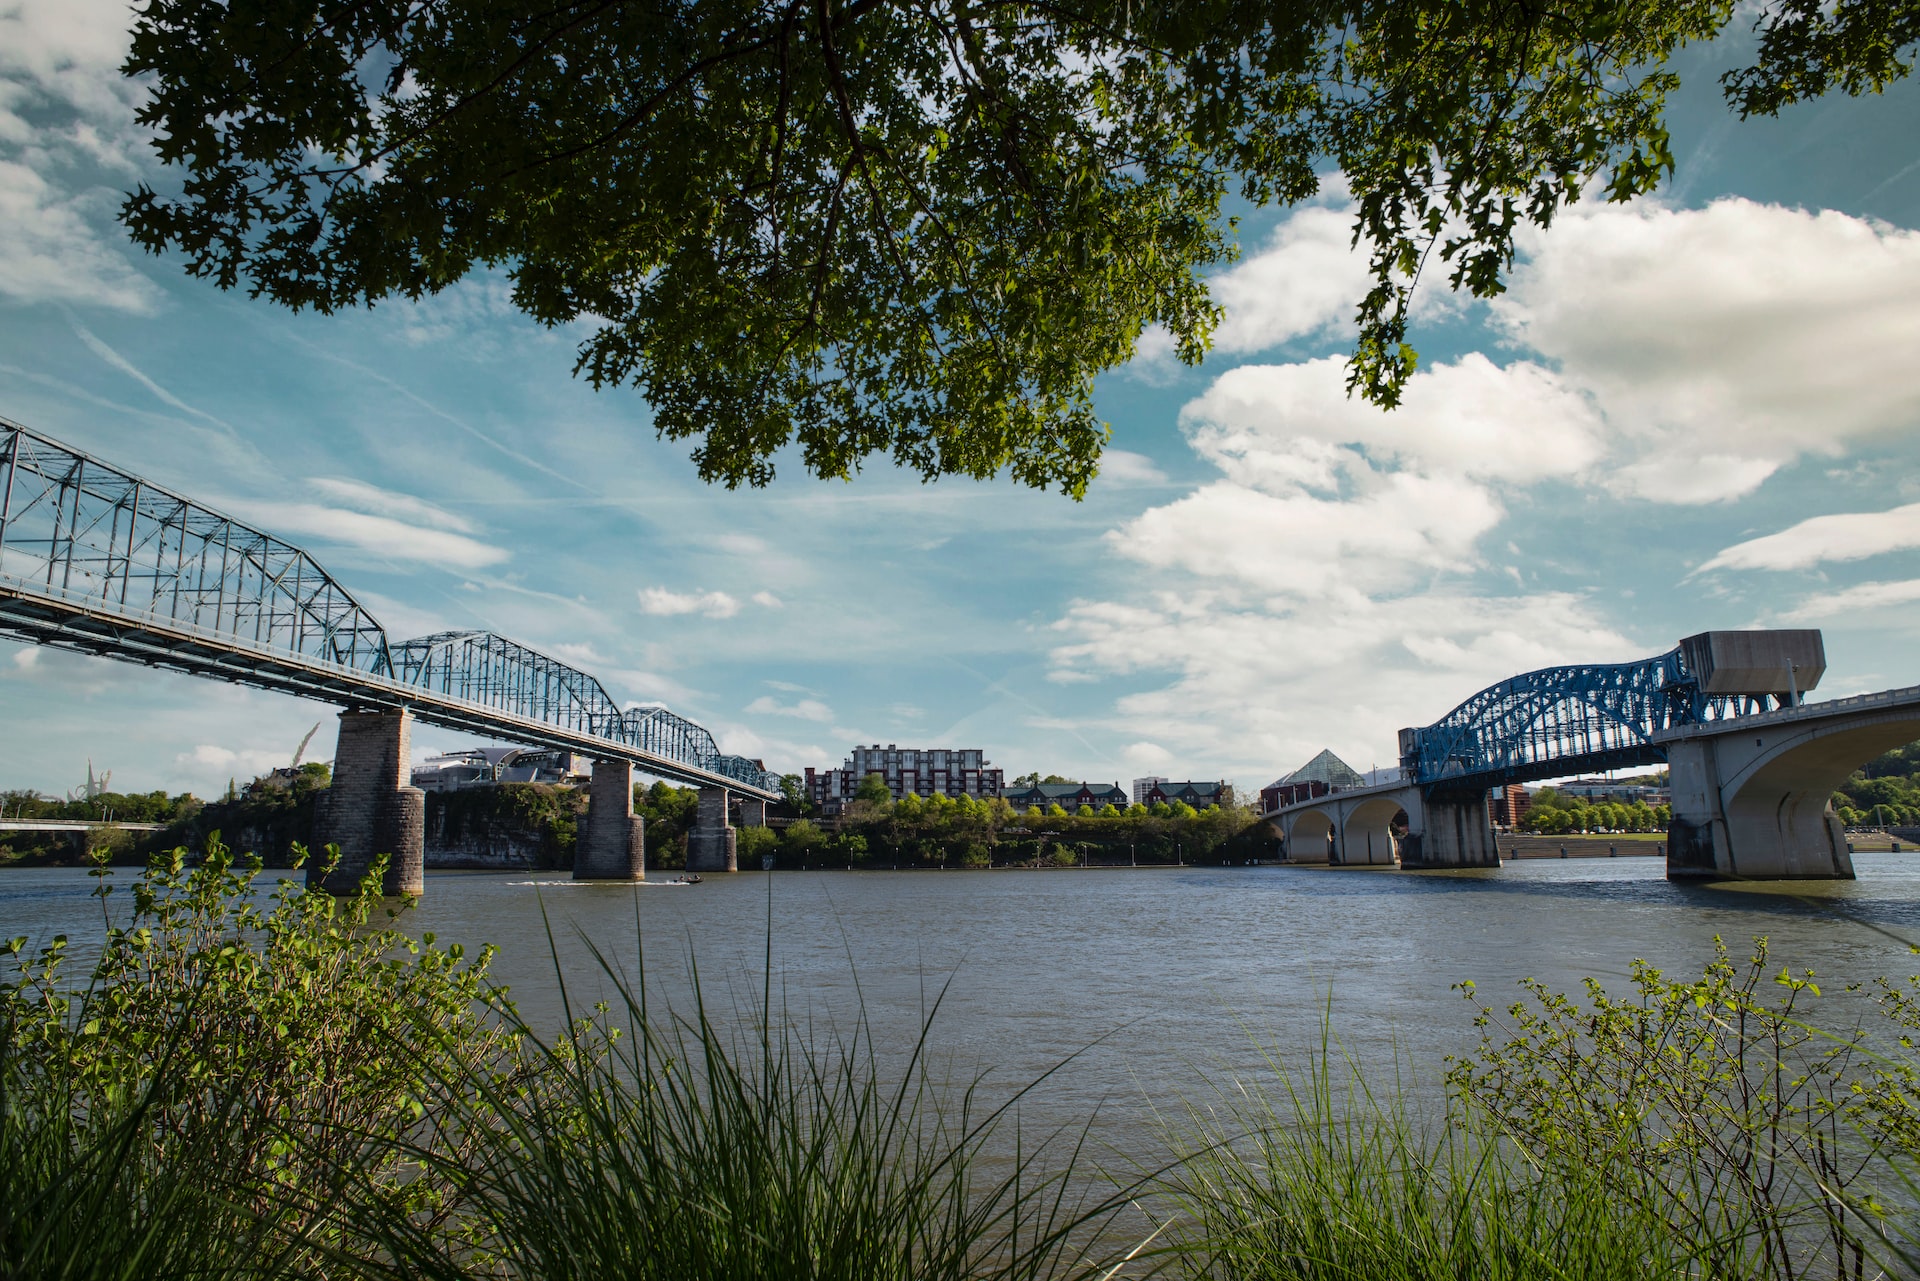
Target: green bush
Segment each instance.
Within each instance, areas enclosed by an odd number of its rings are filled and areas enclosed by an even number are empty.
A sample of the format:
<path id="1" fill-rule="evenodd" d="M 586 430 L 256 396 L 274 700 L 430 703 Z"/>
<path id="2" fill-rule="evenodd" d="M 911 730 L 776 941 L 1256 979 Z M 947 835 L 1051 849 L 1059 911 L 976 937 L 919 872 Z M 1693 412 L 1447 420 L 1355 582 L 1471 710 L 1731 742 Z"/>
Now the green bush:
<path id="1" fill-rule="evenodd" d="M 1736 965 L 1716 937 L 1716 956 L 1697 981 L 1672 980 L 1641 960 L 1632 965 L 1633 998 L 1616 999 L 1588 979 L 1585 1005 L 1529 979 L 1526 998 L 1501 1012 L 1477 1006 L 1482 1043 L 1449 1071 L 1455 1092 L 1524 1152 L 1563 1166 L 1593 1171 L 1623 1200 L 1666 1222 L 1671 1236 L 1697 1250 L 1710 1275 L 1796 1276 L 1814 1267 L 1843 1276 L 1860 1274 L 1869 1253 L 1886 1254 L 1888 1227 L 1872 1184 L 1889 1173 L 1889 1156 L 1920 1154 L 1915 1064 L 1908 1034 L 1920 1023 L 1910 991 L 1882 984 L 1882 1003 L 1900 1031 L 1901 1057 L 1874 1053 L 1863 1033 L 1831 1034 L 1808 1022 L 1821 992 L 1811 973 L 1771 972 L 1764 938 L 1745 966 Z M 1899 1192 L 1883 1181 L 1879 1193 Z"/>
<path id="2" fill-rule="evenodd" d="M 1424 1126 L 1409 1114 L 1404 1097 L 1376 1098 L 1353 1063 L 1324 1041 L 1299 1070 L 1276 1065 L 1274 1082 L 1232 1082 L 1205 1107 L 1191 1110 L 1188 1128 L 1176 1134 L 1168 1182 L 1177 1214 L 1171 1243 L 1182 1275 L 1214 1281 L 1597 1281 L 1710 1275 L 1730 1281 L 1737 1273 L 1699 1271 L 1702 1255 L 1657 1216 L 1617 1196 L 1604 1178 L 1576 1163 L 1533 1159 L 1469 1109 L 1457 1109 L 1447 1124 Z"/>
<path id="3" fill-rule="evenodd" d="M 762 856 L 775 853 L 779 845 L 779 837 L 772 829 L 765 826 L 746 826 L 737 829 L 735 842 L 737 859 L 742 867 L 758 867 Z"/>
<path id="4" fill-rule="evenodd" d="M 69 940 L 59 936 L 32 954 L 20 938 L 5 945 L 12 972 L 0 984 L 0 1276 L 275 1276 L 344 1269 L 377 1253 L 355 1228 L 371 1212 L 437 1226 L 454 1210 L 447 1183 L 425 1176 L 408 1148 L 437 1157 L 453 1156 L 440 1082 L 479 1076 L 507 1047 L 480 1012 L 490 951 L 468 960 L 460 947 L 413 941 L 378 920 L 381 866 L 370 871 L 358 896 L 338 900 L 286 879 L 260 894 L 258 859 L 241 866 L 217 844 L 197 867 L 187 868 L 184 850 L 157 858 L 131 888 L 131 909 L 119 923 L 109 911 L 116 885 L 102 867 L 96 873 L 106 929 L 99 955 L 83 979 L 68 978 Z"/>

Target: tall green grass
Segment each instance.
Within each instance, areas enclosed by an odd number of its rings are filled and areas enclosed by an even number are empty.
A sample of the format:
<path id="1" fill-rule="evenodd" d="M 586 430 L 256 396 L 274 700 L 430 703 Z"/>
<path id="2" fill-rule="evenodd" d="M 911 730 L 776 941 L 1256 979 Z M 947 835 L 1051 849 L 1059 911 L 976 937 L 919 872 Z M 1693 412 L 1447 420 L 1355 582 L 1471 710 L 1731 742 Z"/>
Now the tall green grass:
<path id="1" fill-rule="evenodd" d="M 1271 1052 L 1267 1079 L 1217 1087 L 1210 1098 L 1194 1100 L 1173 1133 L 1177 1156 L 1166 1179 L 1179 1215 L 1170 1244 L 1185 1275 L 1237 1281 L 1617 1281 L 1624 1278 L 1757 1277 L 1737 1245 L 1731 1252 L 1683 1237 L 1600 1170 L 1524 1152 L 1470 1105 L 1456 1102 L 1442 1119 L 1415 1115 L 1404 1091 L 1377 1097 L 1361 1072 L 1327 1034 L 1299 1068 L 1285 1068 Z"/>
<path id="2" fill-rule="evenodd" d="M 908 1281 L 912 1278 L 1029 1281 L 1101 1276 L 1112 1271 L 1116 1246 L 1101 1230 L 1126 1203 L 1126 1189 L 1098 1189 L 1084 1176 L 1074 1135 L 1051 1135 L 1036 1146 L 1011 1123 L 1011 1101 L 984 1108 L 975 1082 L 949 1092 L 927 1070 L 935 1004 L 905 1060 L 887 1070 L 863 1020 L 842 1036 L 810 1036 L 771 1004 L 725 1029 L 711 1016 L 695 976 L 691 1008 L 682 1013 L 648 1008 L 640 985 L 628 985 L 607 967 L 615 998 L 550 1042 L 520 1022 L 521 1074 L 446 1083 L 465 1097 L 446 1122 L 461 1129 L 470 1146 L 464 1160 L 438 1169 L 466 1205 L 471 1240 L 450 1247 L 444 1234 L 394 1234 L 389 1245 L 411 1273 L 452 1279 L 480 1266 L 518 1277 L 611 1277 L 689 1281 L 763 1277 L 815 1281 Z"/>
<path id="3" fill-rule="evenodd" d="M 559 1031 L 531 1027 L 487 976 L 488 955 L 402 935 L 372 873 L 359 897 L 339 901 L 286 881 L 262 899 L 256 875 L 216 846 L 197 866 L 173 855 L 148 869 L 122 918 L 103 911 L 100 960 L 72 976 L 64 942 L 0 952 L 0 1281 L 17 1277 L 273 1279 L 297 1277 L 867 1281 L 1107 1281 L 1155 1275 L 1222 1281 L 1498 1281 L 1914 1275 L 1920 1094 L 1909 1033 L 1920 1031 L 1920 999 L 1912 986 L 1881 985 L 1892 1039 L 1822 1033 L 1806 1018 L 1813 980 L 1717 960 L 1697 984 L 1636 968 L 1637 997 L 1620 1002 L 1593 988 L 1587 1008 L 1536 986 L 1504 1014 L 1474 1005 L 1485 1039 L 1448 1071 L 1445 1107 L 1358 1069 L 1332 1039 L 1271 1059 L 1264 1079 L 1209 1085 L 1168 1128 L 1173 1151 L 1157 1169 L 1089 1157 L 1089 1121 L 1035 1131 L 1019 1122 L 1044 1079 L 992 1101 L 978 1080 L 947 1084 L 931 1068 L 938 999 L 910 1045 L 879 1045 L 866 1024 L 812 1030 L 763 989 L 754 1008 L 715 1015 L 695 982 L 681 1009 L 649 1004 L 644 962 L 632 983 L 596 951 L 611 1000 L 569 1015 Z"/>

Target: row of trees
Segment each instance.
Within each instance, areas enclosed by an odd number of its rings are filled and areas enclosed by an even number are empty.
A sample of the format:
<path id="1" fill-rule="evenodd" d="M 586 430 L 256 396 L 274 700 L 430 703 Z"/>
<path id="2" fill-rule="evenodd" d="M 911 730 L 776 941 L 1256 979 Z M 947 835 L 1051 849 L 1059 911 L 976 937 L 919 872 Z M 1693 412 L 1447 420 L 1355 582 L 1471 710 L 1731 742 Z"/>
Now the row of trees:
<path id="1" fill-rule="evenodd" d="M 1651 807 L 1645 803 L 1593 802 L 1566 796 L 1550 786 L 1533 793 L 1531 806 L 1518 825 L 1522 831 L 1552 835 L 1597 832 L 1652 832 L 1665 830 L 1671 818 L 1671 806 Z"/>
<path id="2" fill-rule="evenodd" d="M 908 797 L 893 802 L 867 779 L 846 811 L 830 824 L 799 818 L 778 832 L 770 828 L 742 828 L 735 836 L 741 865 L 751 867 L 770 854 L 778 866 L 917 867 L 1064 866 L 1195 863 L 1271 855 L 1275 839 L 1251 810 L 1238 806 L 1197 811 L 1184 804 L 1067 813 L 1057 805 L 1044 812 L 1018 813 L 1002 798 Z"/>
<path id="3" fill-rule="evenodd" d="M 1854 773 L 1842 791 L 1834 793 L 1833 802 L 1843 822 L 1849 826 L 1920 826 L 1920 742 L 1884 753 Z"/>
<path id="4" fill-rule="evenodd" d="M 27 820 L 56 820 L 102 822 L 109 820 L 143 823 L 168 823 L 199 807 L 201 802 L 189 792 L 171 796 L 163 791 L 140 793 L 105 792 L 89 797 L 71 800 L 45 797 L 33 791 L 13 790 L 0 793 L 0 818 Z"/>

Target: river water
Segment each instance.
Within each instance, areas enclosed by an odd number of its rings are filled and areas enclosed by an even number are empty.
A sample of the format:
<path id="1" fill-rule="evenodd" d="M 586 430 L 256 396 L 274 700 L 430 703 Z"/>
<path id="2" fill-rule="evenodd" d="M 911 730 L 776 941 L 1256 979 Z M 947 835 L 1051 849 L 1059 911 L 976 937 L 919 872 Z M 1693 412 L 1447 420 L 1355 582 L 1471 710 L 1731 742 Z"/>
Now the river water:
<path id="1" fill-rule="evenodd" d="M 942 986 L 946 993 L 931 1036 L 944 1074 L 963 1080 L 987 1071 L 990 1091 L 1024 1084 L 1067 1061 L 1042 1096 L 1051 1115 L 1066 1121 L 1098 1108 L 1124 1130 L 1153 1107 L 1203 1094 L 1201 1080 L 1261 1075 L 1264 1054 L 1303 1064 L 1319 1042 L 1325 1014 L 1347 1051 L 1388 1071 L 1395 1053 L 1416 1073 L 1438 1077 L 1444 1056 L 1473 1044 L 1470 1010 L 1451 985 L 1472 978 L 1481 995 L 1503 1005 L 1523 976 L 1571 991 L 1589 974 L 1624 994 L 1629 961 L 1643 957 L 1677 976 L 1698 973 L 1719 934 L 1743 958 L 1756 935 L 1769 936 L 1775 961 L 1815 970 L 1830 994 L 1852 981 L 1920 973 L 1905 940 L 1920 940 L 1920 855 L 1859 853 L 1854 883 L 1669 884 L 1658 857 L 1515 861 L 1495 870 L 1431 873 L 1325 867 L 764 873 L 708 877 L 703 884 L 594 885 L 523 873 L 430 873 L 409 930 L 502 949 L 494 968 L 534 1024 L 559 1022 L 555 952 L 571 998 L 582 1005 L 609 991 L 588 944 L 630 975 L 643 966 L 654 998 L 686 1008 L 694 964 L 710 1006 L 727 1014 L 758 1006 L 767 974 L 790 1021 L 844 1032 L 862 1010 L 883 1051 L 908 1046 Z M 98 936 L 100 914 L 82 870 L 0 872 L 0 937 Z M 1843 994 L 1825 999 L 1834 1023 L 1853 1017 Z"/>

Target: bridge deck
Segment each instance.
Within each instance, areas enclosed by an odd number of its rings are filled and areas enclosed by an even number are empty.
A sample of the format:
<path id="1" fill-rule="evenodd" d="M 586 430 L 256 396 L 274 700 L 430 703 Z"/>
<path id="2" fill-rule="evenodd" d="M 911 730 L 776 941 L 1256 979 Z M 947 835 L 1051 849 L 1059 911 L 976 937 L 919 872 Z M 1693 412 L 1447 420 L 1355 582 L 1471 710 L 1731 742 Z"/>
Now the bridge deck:
<path id="1" fill-rule="evenodd" d="M 765 800 L 779 800 L 782 794 L 580 730 L 559 726 L 446 696 L 339 663 L 248 643 L 231 633 L 202 628 L 191 623 L 123 606 L 103 608 L 96 597 L 0 575 L 0 629 L 36 642 L 340 704 L 410 709 L 418 720 L 443 727 L 596 757 L 628 760 L 645 773 L 696 786 L 721 786 Z"/>

